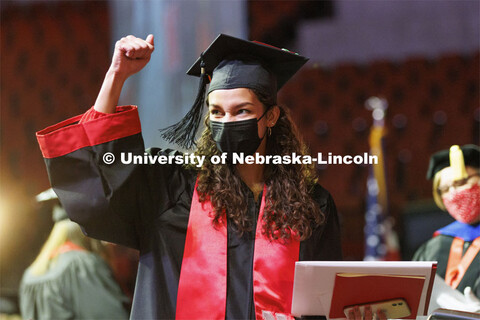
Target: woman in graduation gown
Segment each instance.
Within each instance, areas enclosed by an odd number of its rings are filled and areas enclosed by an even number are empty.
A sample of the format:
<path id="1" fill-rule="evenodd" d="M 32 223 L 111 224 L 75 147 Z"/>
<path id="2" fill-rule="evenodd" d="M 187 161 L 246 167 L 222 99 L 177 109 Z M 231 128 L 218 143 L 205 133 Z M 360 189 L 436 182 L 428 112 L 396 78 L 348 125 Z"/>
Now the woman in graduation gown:
<path id="1" fill-rule="evenodd" d="M 129 35 L 116 43 L 113 60 L 94 106 L 85 113 L 38 132 L 37 136 L 47 165 L 50 181 L 72 220 L 82 225 L 87 235 L 135 248 L 141 252 L 131 318 L 149 319 L 258 319 L 271 316 L 279 318 L 290 317 L 295 260 L 342 260 L 339 225 L 334 201 L 328 192 L 317 183 L 314 166 L 307 164 L 233 164 L 233 155 L 237 153 L 267 155 L 304 155 L 306 150 L 286 109 L 276 104 L 277 90 L 308 60 L 302 56 L 270 46 L 221 35 L 204 52 L 187 73 L 201 77 L 199 93 L 192 109 L 182 121 L 165 132 L 166 138 L 186 148 L 192 147 L 206 97 L 208 109 L 205 130 L 197 143 L 196 156 L 205 156 L 204 163 L 136 164 L 122 164 L 122 154 L 140 155 L 137 159 L 183 159 L 180 152 L 153 148 L 145 152 L 136 106 L 116 106 L 124 81 L 146 65 L 154 48 L 153 35 L 144 40 Z M 214 156 L 224 156 L 225 163 L 212 164 Z"/>
<path id="2" fill-rule="evenodd" d="M 29 268 L 25 271 L 20 284 L 20 306 L 22 318 L 27 319 L 45 320 L 58 319 L 128 319 L 127 305 L 129 301 L 123 293 L 115 280 L 112 272 L 104 258 L 105 254 L 101 242 L 84 236 L 78 224 L 69 220 L 65 211 L 55 200 L 56 196 L 47 200 L 51 203 L 56 202 L 53 206 L 53 217 L 55 224 L 48 238 L 38 256 Z M 54 194 L 50 189 L 39 195 Z"/>
<path id="3" fill-rule="evenodd" d="M 436 153 L 430 158 L 430 164 L 427 174 L 428 179 L 433 179 L 433 193 L 436 204 L 442 209 L 447 211 L 456 221 L 436 231 L 433 238 L 419 248 L 414 256 L 414 260 L 438 261 L 437 274 L 444 278 L 447 284 L 463 293 L 467 287 L 466 296 L 473 294 L 480 298 L 480 168 L 480 147 L 473 145 L 467 145 L 460 147 L 455 145 L 448 150 L 443 150 Z"/>

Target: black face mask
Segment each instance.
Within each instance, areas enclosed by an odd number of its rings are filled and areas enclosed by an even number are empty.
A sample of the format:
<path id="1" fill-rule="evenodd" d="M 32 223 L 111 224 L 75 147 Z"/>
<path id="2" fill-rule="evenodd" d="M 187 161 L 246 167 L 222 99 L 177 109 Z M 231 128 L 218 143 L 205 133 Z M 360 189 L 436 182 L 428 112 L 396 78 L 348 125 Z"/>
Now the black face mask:
<path id="1" fill-rule="evenodd" d="M 246 120 L 230 122 L 226 122 L 210 121 L 210 127 L 213 139 L 216 143 L 217 147 L 221 153 L 227 153 L 229 160 L 231 157 L 232 153 L 242 153 L 245 155 L 253 155 L 258 148 L 265 135 L 261 138 L 258 137 L 258 123 L 268 110 L 267 109 L 259 119 L 254 118 Z"/>

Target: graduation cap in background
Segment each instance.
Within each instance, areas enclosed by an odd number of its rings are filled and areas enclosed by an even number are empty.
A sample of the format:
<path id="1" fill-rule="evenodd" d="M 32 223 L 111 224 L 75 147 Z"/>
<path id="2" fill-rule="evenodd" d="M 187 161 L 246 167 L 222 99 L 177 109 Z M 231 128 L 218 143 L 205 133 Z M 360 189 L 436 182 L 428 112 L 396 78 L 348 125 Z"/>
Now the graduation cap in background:
<path id="1" fill-rule="evenodd" d="M 47 205 L 51 208 L 52 218 L 54 222 L 62 221 L 69 218 L 65 210 L 60 203 L 58 197 L 52 188 L 50 188 L 38 194 L 35 198 L 38 203 Z"/>
<path id="2" fill-rule="evenodd" d="M 427 179 L 432 179 L 436 173 L 447 167 L 454 165 L 451 162 L 451 156 L 456 157 L 452 153 L 455 153 L 458 147 L 459 146 L 452 146 L 452 148 L 444 150 L 437 152 L 431 156 L 427 173 Z M 469 166 L 473 167 L 478 168 L 480 167 L 480 149 L 477 145 L 469 144 L 459 147 L 463 155 L 464 166 Z M 462 171 L 460 169 L 456 171 Z M 457 166 L 455 163 L 455 167 Z"/>
<path id="3" fill-rule="evenodd" d="M 257 90 L 275 98 L 278 90 L 309 60 L 295 53 L 258 42 L 248 41 L 223 34 L 220 34 L 200 56 L 187 72 L 188 75 L 200 77 L 200 84 L 196 99 L 191 109 L 181 121 L 162 130 L 162 137 L 168 141 L 189 149 L 195 144 L 195 135 L 202 119 L 203 109 L 206 92 L 206 85 L 210 83 L 208 93 L 220 89 L 248 88 Z"/>

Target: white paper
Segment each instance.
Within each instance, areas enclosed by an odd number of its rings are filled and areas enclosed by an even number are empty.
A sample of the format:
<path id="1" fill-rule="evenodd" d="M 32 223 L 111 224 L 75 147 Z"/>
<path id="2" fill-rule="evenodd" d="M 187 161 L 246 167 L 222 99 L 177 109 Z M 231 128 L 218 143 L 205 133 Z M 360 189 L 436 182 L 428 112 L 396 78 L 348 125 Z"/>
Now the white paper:
<path id="1" fill-rule="evenodd" d="M 438 308 L 452 309 L 460 311 L 471 312 L 476 312 L 478 307 L 479 306 L 471 306 L 471 304 L 461 292 L 449 286 L 440 276 L 436 275 L 435 280 L 434 286 L 432 292 L 431 302 L 429 308 L 429 314 Z"/>

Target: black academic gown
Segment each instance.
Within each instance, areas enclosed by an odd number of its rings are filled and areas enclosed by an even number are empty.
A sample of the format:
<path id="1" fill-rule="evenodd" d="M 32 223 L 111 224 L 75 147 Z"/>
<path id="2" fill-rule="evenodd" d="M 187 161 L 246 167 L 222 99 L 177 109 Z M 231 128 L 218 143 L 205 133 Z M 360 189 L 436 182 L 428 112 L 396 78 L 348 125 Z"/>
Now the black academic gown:
<path id="1" fill-rule="evenodd" d="M 44 156 L 52 186 L 72 220 L 80 224 L 88 236 L 135 248 L 141 252 L 131 317 L 135 319 L 174 319 L 178 286 L 190 209 L 197 172 L 187 170 L 181 165 L 173 164 L 137 165 L 121 163 L 121 153 L 130 152 L 141 155 L 145 152 L 142 136 L 134 127 L 140 124 L 127 113 L 134 112 L 137 120 L 136 109 L 94 120 L 94 124 L 78 124 L 79 117 L 73 118 L 59 126 L 45 130 L 37 135 L 59 135 L 53 139 L 39 140 Z M 233 231 L 227 220 L 228 240 L 227 267 L 227 296 L 226 319 L 254 319 L 252 272 L 254 239 L 253 234 L 245 234 L 241 237 Z M 326 223 L 316 228 L 309 239 L 301 242 L 299 260 L 342 260 L 338 217 L 333 199 L 325 189 L 317 185 L 312 195 L 326 217 Z M 252 218 L 258 216 L 259 206 L 251 193 L 248 199 L 248 213 Z M 107 151 L 115 155 L 116 161 L 108 166 L 101 159 Z M 173 154 L 172 150 L 150 149 L 147 154 Z"/>

